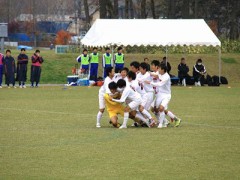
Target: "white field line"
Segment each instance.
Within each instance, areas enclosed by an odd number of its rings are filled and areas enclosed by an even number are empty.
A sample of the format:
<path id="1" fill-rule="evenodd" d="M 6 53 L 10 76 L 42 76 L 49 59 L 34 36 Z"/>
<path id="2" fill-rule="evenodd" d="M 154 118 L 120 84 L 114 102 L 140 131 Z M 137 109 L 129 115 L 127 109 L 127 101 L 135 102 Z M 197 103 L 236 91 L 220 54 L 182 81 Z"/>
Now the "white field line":
<path id="1" fill-rule="evenodd" d="M 68 113 L 56 111 L 52 111 L 36 110 L 23 109 L 13 108 L 0 108 L 2 110 L 9 110 L 30 112 L 41 113 L 57 114 L 66 115 L 76 115 L 80 117 L 96 117 L 97 113 L 96 111 L 96 114 L 83 114 L 79 112 L 77 113 Z M 240 127 L 230 126 L 226 126 L 212 125 L 204 123 L 204 124 L 197 123 L 187 122 L 183 120 L 182 124 L 187 124 L 197 126 L 201 126 L 214 128 L 218 128 L 233 129 L 240 129 Z M 198 116 L 184 115 L 186 116 L 181 116 L 184 117 L 204 117 L 202 116 Z M 104 116 L 102 117 L 108 117 L 107 114 L 107 112 L 104 112 Z"/>

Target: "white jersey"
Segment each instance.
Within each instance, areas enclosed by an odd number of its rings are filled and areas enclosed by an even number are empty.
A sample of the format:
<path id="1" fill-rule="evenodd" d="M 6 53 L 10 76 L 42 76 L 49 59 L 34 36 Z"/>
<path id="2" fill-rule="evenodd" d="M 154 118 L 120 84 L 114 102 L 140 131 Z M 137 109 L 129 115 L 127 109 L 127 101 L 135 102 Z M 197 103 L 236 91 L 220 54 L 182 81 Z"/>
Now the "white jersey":
<path id="1" fill-rule="evenodd" d="M 158 87 L 159 94 L 163 95 L 165 94 L 169 95 L 170 94 L 171 96 L 171 80 L 169 75 L 166 71 L 166 73 L 162 75 L 159 75 L 159 82 L 151 82 L 151 85 Z"/>
<path id="2" fill-rule="evenodd" d="M 141 95 L 141 98 L 145 93 L 146 95 L 146 92 L 144 88 L 140 86 L 139 82 L 136 80 L 131 80 L 133 81 L 129 82 L 129 86 L 135 91 Z"/>
<path id="3" fill-rule="evenodd" d="M 153 86 L 150 84 L 145 83 L 144 81 L 151 81 L 152 79 L 149 72 L 146 72 L 144 75 L 140 73 L 137 74 L 136 79 L 140 84 L 140 86 L 144 88 L 146 92 L 153 92 Z"/>
<path id="4" fill-rule="evenodd" d="M 110 94 L 111 92 L 109 88 L 108 87 L 109 83 L 113 82 L 113 78 L 112 80 L 109 76 L 107 76 L 104 81 L 104 83 L 99 90 L 99 94 L 103 94 L 104 95 L 106 93 Z"/>
<path id="5" fill-rule="evenodd" d="M 122 78 L 121 74 L 119 73 L 115 73 L 113 80 L 113 81 L 117 83 L 117 82 L 119 79 L 124 79 L 126 82 L 126 86 L 129 86 L 129 82 L 127 76 L 124 78 Z"/>
<path id="6" fill-rule="evenodd" d="M 151 73 L 151 78 L 152 80 L 151 81 L 155 83 L 161 82 L 160 81 L 159 76 L 159 71 L 155 71 L 157 72 L 151 72 L 150 75 Z M 156 95 L 158 92 L 158 87 L 157 86 L 153 86 L 153 88 Z M 157 77 L 155 77 L 156 74 Z"/>
<path id="7" fill-rule="evenodd" d="M 141 96 L 140 94 L 136 92 L 128 86 L 126 86 L 123 91 L 122 94 L 121 98 L 119 99 L 113 99 L 113 101 L 121 103 L 124 103 L 126 100 L 130 102 L 134 101 L 135 102 L 141 102 L 142 98 L 141 100 Z"/>

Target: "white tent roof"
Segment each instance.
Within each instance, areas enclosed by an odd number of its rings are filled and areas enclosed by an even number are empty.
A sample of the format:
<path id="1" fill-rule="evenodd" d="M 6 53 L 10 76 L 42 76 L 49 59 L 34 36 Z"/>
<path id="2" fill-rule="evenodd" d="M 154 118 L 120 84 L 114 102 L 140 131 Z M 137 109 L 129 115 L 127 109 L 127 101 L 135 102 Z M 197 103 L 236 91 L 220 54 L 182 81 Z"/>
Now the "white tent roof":
<path id="1" fill-rule="evenodd" d="M 145 46 L 149 45 L 151 46 L 155 46 L 188 45 L 213 46 L 221 46 L 221 43 L 203 19 L 149 19 L 97 19 L 85 36 L 82 40 L 82 44 L 89 46 L 102 46 L 119 45 L 128 46 L 126 45 L 135 46 L 133 45 L 141 46 L 141 45 Z"/>

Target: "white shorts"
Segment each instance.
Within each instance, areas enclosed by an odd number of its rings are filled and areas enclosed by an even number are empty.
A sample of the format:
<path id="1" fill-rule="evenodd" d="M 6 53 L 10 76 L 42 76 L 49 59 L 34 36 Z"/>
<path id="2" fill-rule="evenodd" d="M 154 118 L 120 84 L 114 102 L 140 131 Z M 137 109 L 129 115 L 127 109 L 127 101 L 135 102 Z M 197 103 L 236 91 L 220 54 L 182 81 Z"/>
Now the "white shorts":
<path id="1" fill-rule="evenodd" d="M 131 109 L 132 110 L 137 110 L 138 108 L 141 103 L 141 101 L 131 101 L 128 105 Z"/>
<path id="2" fill-rule="evenodd" d="M 159 94 L 156 98 L 155 103 L 155 105 L 157 108 L 161 106 L 160 105 L 164 107 L 164 110 L 167 110 L 168 106 L 169 103 L 171 99 L 171 95 L 170 94 L 166 94 L 162 95 Z"/>
<path id="3" fill-rule="evenodd" d="M 99 93 L 99 109 L 104 109 L 105 108 L 105 104 L 104 95 L 103 93 Z"/>
<path id="4" fill-rule="evenodd" d="M 153 101 L 153 92 L 148 92 L 142 96 L 142 101 L 141 106 L 145 107 L 143 108 L 148 111 L 150 109 L 151 105 L 151 104 Z"/>

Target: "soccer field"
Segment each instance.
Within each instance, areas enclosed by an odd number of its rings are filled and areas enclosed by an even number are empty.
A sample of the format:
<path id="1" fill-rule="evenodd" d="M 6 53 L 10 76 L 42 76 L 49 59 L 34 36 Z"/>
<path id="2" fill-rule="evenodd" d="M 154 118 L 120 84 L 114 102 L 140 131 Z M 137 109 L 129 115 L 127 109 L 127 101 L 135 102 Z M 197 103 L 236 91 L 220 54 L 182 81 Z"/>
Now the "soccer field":
<path id="1" fill-rule="evenodd" d="M 240 96 L 240 84 L 234 84 L 231 88 L 227 86 L 215 87 L 172 87 L 172 98 L 169 108 L 183 120 L 179 128 L 169 127 L 164 129 L 150 128 L 136 128 L 130 127 L 132 120 L 128 124 L 129 128 L 120 130 L 112 127 L 108 122 L 108 116 L 105 111 L 102 121 L 102 128 L 98 129 L 95 127 L 98 108 L 98 87 L 47 87 L 20 89 L 0 89 L 0 179 L 131 179 L 240 179 L 240 173 Z M 124 119 L 120 116 L 120 122 Z"/>

